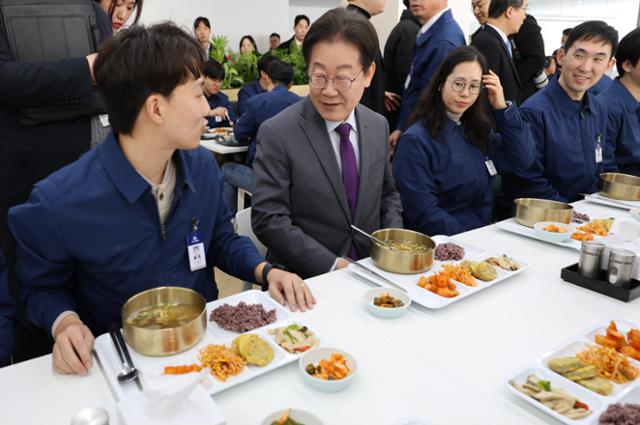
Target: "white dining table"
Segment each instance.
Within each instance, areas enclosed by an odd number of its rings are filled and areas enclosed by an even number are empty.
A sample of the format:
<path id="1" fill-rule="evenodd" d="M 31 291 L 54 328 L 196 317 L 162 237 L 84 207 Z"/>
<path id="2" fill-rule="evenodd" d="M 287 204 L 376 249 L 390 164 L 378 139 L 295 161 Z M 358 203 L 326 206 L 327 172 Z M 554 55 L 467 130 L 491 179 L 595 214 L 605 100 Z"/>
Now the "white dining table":
<path id="1" fill-rule="evenodd" d="M 391 320 L 371 316 L 365 307 L 364 293 L 374 285 L 346 268 L 307 280 L 319 303 L 311 312 L 293 314 L 295 318 L 312 328 L 329 346 L 348 351 L 358 361 L 358 371 L 351 385 L 344 391 L 332 394 L 319 392 L 304 384 L 296 362 L 212 396 L 229 424 L 258 424 L 270 413 L 292 407 L 308 410 L 327 424 L 400 424 L 407 417 L 418 417 L 433 425 L 478 424 L 559 424 L 556 420 L 511 394 L 507 388 L 506 380 L 542 356 L 599 323 L 616 318 L 640 322 L 640 301 L 624 303 L 567 283 L 560 278 L 560 269 L 578 261 L 578 252 L 509 233 L 492 225 L 458 235 L 453 238 L 498 254 L 504 253 L 530 263 L 530 269 L 440 310 L 429 310 L 413 304 L 405 316 Z M 65 376 L 52 373 L 50 355 L 0 369 L 0 408 L 3 424 L 67 424 L 75 413 L 85 407 L 102 407 L 110 413 L 110 424 L 118 424 L 114 397 L 99 366 L 94 367 L 87 377 Z M 582 201 L 575 204 L 577 210 L 593 216 L 625 215 L 625 211 Z"/>
<path id="2" fill-rule="evenodd" d="M 213 152 L 222 155 L 238 153 L 247 152 L 248 150 L 248 145 L 238 146 L 230 146 L 224 145 L 212 139 L 206 140 L 200 140 L 200 145 Z"/>

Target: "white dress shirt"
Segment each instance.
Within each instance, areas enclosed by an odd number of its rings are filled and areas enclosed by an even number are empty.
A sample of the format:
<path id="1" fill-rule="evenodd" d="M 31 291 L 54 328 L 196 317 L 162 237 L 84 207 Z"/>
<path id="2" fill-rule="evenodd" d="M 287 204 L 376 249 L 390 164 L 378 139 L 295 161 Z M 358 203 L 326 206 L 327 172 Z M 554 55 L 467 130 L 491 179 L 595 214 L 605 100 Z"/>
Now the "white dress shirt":
<path id="1" fill-rule="evenodd" d="M 339 169 L 342 171 L 342 164 L 340 150 L 340 136 L 336 129 L 343 122 L 325 120 L 325 124 L 330 138 Z M 349 139 L 353 148 L 355 154 L 358 171 L 360 162 L 359 157 L 359 150 L 357 126 L 355 115 L 355 108 L 344 122 L 350 124 L 351 128 L 349 135 Z"/>

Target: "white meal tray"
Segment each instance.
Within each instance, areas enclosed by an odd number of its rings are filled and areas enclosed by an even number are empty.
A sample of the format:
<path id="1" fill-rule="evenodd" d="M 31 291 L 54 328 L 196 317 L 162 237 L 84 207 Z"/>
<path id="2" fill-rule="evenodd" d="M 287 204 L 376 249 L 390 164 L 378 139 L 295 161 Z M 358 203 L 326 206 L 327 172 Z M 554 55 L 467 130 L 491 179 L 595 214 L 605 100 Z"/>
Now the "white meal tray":
<path id="1" fill-rule="evenodd" d="M 298 359 L 304 353 L 292 354 L 279 347 L 274 338 L 268 331 L 274 328 L 282 327 L 294 323 L 305 324 L 290 318 L 290 313 L 277 303 L 265 293 L 259 290 L 251 290 L 211 302 L 207 304 L 207 329 L 204 336 L 200 342 L 187 351 L 173 355 L 161 357 L 153 357 L 142 355 L 129 346 L 129 351 L 135 366 L 141 372 L 140 377 L 144 389 L 145 380 L 156 379 L 162 374 L 165 366 L 199 364 L 198 355 L 198 350 L 209 344 L 224 344 L 230 348 L 233 339 L 241 334 L 222 329 L 214 322 L 208 320 L 212 310 L 226 303 L 233 306 L 243 301 L 249 304 L 261 303 L 267 311 L 276 309 L 276 321 L 268 325 L 246 332 L 256 334 L 269 343 L 274 351 L 274 359 L 267 365 L 263 367 L 247 365 L 239 375 L 228 378 L 226 382 L 220 382 L 209 373 L 203 385 L 210 396 L 262 375 Z M 101 363 L 106 379 L 117 399 L 121 399 L 123 395 L 135 393 L 139 391 L 133 382 L 122 384 L 117 381 L 117 376 L 121 369 L 121 365 L 114 348 L 109 333 L 99 336 L 96 340 L 94 349 Z M 193 379 L 191 374 L 166 376 L 179 383 L 183 380 Z M 325 342 L 316 334 L 321 346 Z"/>
<path id="2" fill-rule="evenodd" d="M 597 204 L 609 206 L 616 208 L 624 209 L 628 210 L 634 208 L 640 208 L 640 201 L 631 201 L 619 200 L 610 198 L 603 195 L 599 192 L 597 192 L 592 194 L 584 196 L 584 199 L 590 202 Z"/>
<path id="3" fill-rule="evenodd" d="M 478 286 L 470 287 L 461 283 L 454 281 L 460 294 L 453 298 L 446 298 L 418 286 L 418 281 L 421 276 L 429 276 L 439 271 L 444 263 L 457 263 L 462 260 L 439 261 L 435 259 L 431 268 L 423 273 L 413 274 L 396 274 L 381 269 L 369 258 L 358 261 L 363 265 L 390 280 L 405 289 L 406 289 L 413 302 L 430 309 L 440 309 L 490 287 L 502 281 L 518 274 L 529 268 L 528 264 L 518 259 L 513 258 L 523 267 L 516 271 L 507 271 L 497 267 L 497 277 L 493 281 L 487 282 L 476 279 Z M 461 242 L 446 236 L 439 235 L 432 238 L 436 244 L 451 242 L 463 247 L 465 251 L 464 259 L 477 261 L 500 255 L 504 253 L 490 253 L 472 245 Z M 370 274 L 365 272 L 350 264 L 349 270 L 380 286 L 390 287 L 390 285 Z"/>
<path id="4" fill-rule="evenodd" d="M 601 395 L 586 388 L 551 370 L 548 366 L 548 361 L 554 358 L 572 356 L 591 346 L 597 345 L 594 340 L 596 334 L 605 335 L 610 322 L 608 321 L 591 328 L 582 334 L 540 357 L 534 363 L 507 379 L 506 385 L 513 394 L 563 423 L 569 425 L 597 425 L 600 416 L 611 403 L 640 403 L 640 378 L 623 385 L 612 382 L 613 388 L 612 394 L 608 396 Z M 561 388 L 582 402 L 587 403 L 592 414 L 581 419 L 569 419 L 545 406 L 533 398 L 521 392 L 511 385 L 511 380 L 523 385 L 531 374 L 535 374 L 538 378 L 550 381 L 552 387 Z M 625 334 L 632 328 L 640 329 L 640 325 L 624 319 L 613 319 L 619 331 Z M 640 367 L 640 362 L 629 357 L 631 363 L 636 367 Z"/>

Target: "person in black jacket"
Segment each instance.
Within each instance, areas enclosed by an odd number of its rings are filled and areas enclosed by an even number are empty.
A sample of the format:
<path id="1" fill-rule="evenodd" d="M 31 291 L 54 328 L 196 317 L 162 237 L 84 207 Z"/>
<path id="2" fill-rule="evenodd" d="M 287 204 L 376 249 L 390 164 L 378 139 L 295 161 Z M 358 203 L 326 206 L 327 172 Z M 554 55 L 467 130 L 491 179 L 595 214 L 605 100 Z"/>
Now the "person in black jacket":
<path id="1" fill-rule="evenodd" d="M 384 115 L 385 95 L 384 79 L 383 75 L 384 71 L 382 59 L 382 55 L 379 50 L 375 58 L 375 71 L 370 86 L 366 88 L 362 97 L 360 103 L 377 112 Z M 361 14 L 368 19 L 383 12 L 386 0 L 348 0 L 347 10 L 351 10 Z"/>
<path id="2" fill-rule="evenodd" d="M 277 50 L 288 52 L 292 49 L 292 43 L 301 51 L 303 42 L 310 25 L 310 19 L 305 15 L 297 15 L 294 19 L 294 36 L 287 40 L 281 43 L 277 48 Z"/>
<path id="3" fill-rule="evenodd" d="M 541 33 L 541 29 L 536 20 L 532 15 L 527 15 L 517 34 L 512 38 L 515 45 L 514 56 L 514 60 L 522 86 L 522 102 L 529 97 L 537 90 L 545 86 L 548 81 L 544 69 L 545 58 L 544 41 Z"/>
<path id="4" fill-rule="evenodd" d="M 385 45 L 383 59 L 385 74 L 385 91 L 391 95 L 385 95 L 385 113 L 390 123 L 390 128 L 395 128 L 397 119 L 397 108 L 403 92 L 406 79 L 410 70 L 412 58 L 416 37 L 421 26 L 417 17 L 416 18 L 408 7 L 408 0 L 403 0 L 407 9 L 403 11 L 399 21 L 393 29 L 390 34 Z"/>
<path id="5" fill-rule="evenodd" d="M 78 159 L 82 154 L 90 149 L 91 135 L 90 115 L 70 120 L 38 125 L 26 125 L 21 122 L 20 111 L 25 108 L 91 102 L 96 96 L 93 86 L 93 64 L 96 58 L 96 53 L 83 57 L 43 62 L 20 62 L 13 59 L 6 33 L 1 28 L 0 36 L 0 250 L 4 251 L 12 296 L 17 300 L 19 290 L 15 277 L 15 242 L 7 225 L 7 215 L 9 207 L 26 202 L 34 184 L 60 168 Z M 50 342 L 34 337 L 30 327 L 23 318 L 21 303 L 17 303 L 16 338 L 14 360 L 19 361 L 45 354 L 50 348 Z M 102 39 L 111 35 L 111 20 L 96 2 L 92 2 Z M 0 23 L 4 19 L 0 12 Z"/>
<path id="6" fill-rule="evenodd" d="M 471 44 L 478 49 L 486 58 L 490 69 L 497 74 L 503 86 L 505 98 L 518 104 L 522 102 L 522 85 L 512 55 L 512 47 L 508 37 L 518 32 L 526 16 L 526 9 L 528 0 L 492 0 L 489 9 L 489 16 L 486 24 L 475 33 Z"/>

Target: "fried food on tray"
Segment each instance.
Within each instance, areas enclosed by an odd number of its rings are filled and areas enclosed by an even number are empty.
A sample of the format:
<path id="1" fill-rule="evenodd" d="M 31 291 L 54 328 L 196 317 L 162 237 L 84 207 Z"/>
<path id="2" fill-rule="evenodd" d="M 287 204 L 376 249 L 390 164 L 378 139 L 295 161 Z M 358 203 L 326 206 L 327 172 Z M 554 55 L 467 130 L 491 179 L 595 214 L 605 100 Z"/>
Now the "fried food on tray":
<path id="1" fill-rule="evenodd" d="M 619 384 L 623 384 L 635 380 L 638 376 L 640 371 L 630 363 L 626 355 L 622 354 L 611 348 L 599 346 L 591 346 L 584 351 L 575 355 L 580 359 L 587 364 L 593 365 L 597 368 L 599 376 L 606 379 L 611 380 Z"/>
<path id="2" fill-rule="evenodd" d="M 578 227 L 577 230 L 585 232 L 594 234 L 600 236 L 607 236 L 613 224 L 614 220 L 612 217 L 607 219 L 595 219 L 588 223 Z"/>
<path id="3" fill-rule="evenodd" d="M 264 366 L 270 363 L 275 355 L 270 345 L 256 334 L 244 334 L 235 338 L 232 343 L 232 348 L 234 352 L 244 359 L 246 363 L 258 366 Z"/>
<path id="4" fill-rule="evenodd" d="M 551 359 L 548 363 L 549 368 L 555 372 L 562 375 L 575 382 L 599 394 L 605 395 L 610 395 L 613 390 L 612 384 L 607 380 L 597 376 L 598 372 L 596 368 L 592 365 L 588 365 L 584 360 L 576 356 L 577 357 L 564 357 Z"/>
<path id="5" fill-rule="evenodd" d="M 606 335 L 595 335 L 595 342 L 599 345 L 614 349 L 620 353 L 640 361 L 640 329 L 631 329 L 626 336 L 618 331 L 617 327 L 614 321 L 611 321 L 606 331 Z"/>
<path id="6" fill-rule="evenodd" d="M 585 232 L 577 231 L 572 234 L 571 239 L 579 241 L 590 241 L 594 239 L 594 238 L 593 234 Z"/>
<path id="7" fill-rule="evenodd" d="M 211 374 L 219 381 L 225 382 L 229 377 L 237 375 L 243 371 L 246 363 L 242 358 L 224 345 L 218 345 L 210 344 L 199 350 L 199 359 L 203 367 L 207 367 L 211 370 Z"/>
<path id="8" fill-rule="evenodd" d="M 446 298 L 452 298 L 459 295 L 455 285 L 446 273 L 440 272 L 427 277 L 421 276 L 417 284 L 419 286 L 436 294 Z"/>

